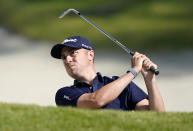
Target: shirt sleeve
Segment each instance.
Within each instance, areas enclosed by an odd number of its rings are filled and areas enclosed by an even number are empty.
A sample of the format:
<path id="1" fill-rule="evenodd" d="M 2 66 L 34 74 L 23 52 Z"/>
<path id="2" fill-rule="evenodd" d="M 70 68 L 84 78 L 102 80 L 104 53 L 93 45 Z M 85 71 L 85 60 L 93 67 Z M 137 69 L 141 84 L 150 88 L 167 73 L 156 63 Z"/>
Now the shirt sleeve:
<path id="1" fill-rule="evenodd" d="M 55 99 L 56 105 L 61 106 L 76 106 L 77 104 L 77 102 L 79 98 L 82 94 L 84 94 L 83 92 L 75 88 L 71 87 L 65 87 L 60 89 L 59 89 L 56 94 Z"/>
<path id="2" fill-rule="evenodd" d="M 133 82 L 132 82 L 128 85 L 127 90 L 128 90 L 127 101 L 129 110 L 134 110 L 137 103 L 144 99 L 148 99 L 148 95 L 141 89 Z"/>

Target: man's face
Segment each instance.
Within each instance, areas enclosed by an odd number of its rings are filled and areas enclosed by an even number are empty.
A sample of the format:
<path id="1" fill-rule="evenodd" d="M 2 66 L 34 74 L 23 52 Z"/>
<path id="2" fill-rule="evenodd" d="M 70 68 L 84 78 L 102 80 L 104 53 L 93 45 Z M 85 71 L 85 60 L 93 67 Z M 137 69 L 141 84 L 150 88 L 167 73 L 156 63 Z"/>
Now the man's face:
<path id="1" fill-rule="evenodd" d="M 85 69 L 89 66 L 90 62 L 93 58 L 91 58 L 92 56 L 90 55 L 90 51 L 85 49 L 78 49 L 70 47 L 64 47 L 61 51 L 61 59 L 62 59 L 67 72 L 71 77 L 76 78 L 76 77 L 81 75 Z"/>

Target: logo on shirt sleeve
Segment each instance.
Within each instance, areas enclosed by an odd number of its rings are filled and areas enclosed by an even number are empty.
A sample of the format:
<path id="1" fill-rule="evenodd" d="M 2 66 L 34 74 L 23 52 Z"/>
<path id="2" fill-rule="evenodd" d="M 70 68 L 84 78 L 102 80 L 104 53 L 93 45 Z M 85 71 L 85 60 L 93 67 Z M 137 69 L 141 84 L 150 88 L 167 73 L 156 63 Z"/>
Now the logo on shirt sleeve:
<path id="1" fill-rule="evenodd" d="M 70 97 L 72 98 L 68 97 L 70 96 L 64 95 L 64 99 L 69 100 L 70 101 L 74 99 L 74 97 Z"/>

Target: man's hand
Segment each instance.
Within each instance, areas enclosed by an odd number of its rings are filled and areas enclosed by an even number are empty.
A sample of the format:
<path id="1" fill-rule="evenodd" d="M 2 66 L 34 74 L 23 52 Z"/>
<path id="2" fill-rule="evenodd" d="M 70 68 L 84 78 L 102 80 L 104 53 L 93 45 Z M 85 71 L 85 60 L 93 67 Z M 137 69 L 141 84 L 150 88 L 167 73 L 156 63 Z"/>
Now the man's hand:
<path id="1" fill-rule="evenodd" d="M 149 80 L 153 80 L 151 79 L 155 78 L 155 74 L 153 73 L 149 70 L 151 66 L 152 67 L 153 66 L 156 70 L 158 68 L 156 64 L 153 63 L 150 59 L 145 56 L 143 57 L 145 57 L 143 62 L 142 71 L 141 71 L 144 78 L 144 79 Z"/>
<path id="2" fill-rule="evenodd" d="M 131 63 L 133 70 L 134 68 L 136 72 L 139 73 L 141 72 L 143 64 L 143 60 L 144 61 L 146 57 L 144 55 L 137 52 L 135 52 L 135 53 L 131 60 Z"/>
<path id="3" fill-rule="evenodd" d="M 155 74 L 154 74 L 148 69 L 151 69 L 149 68 L 153 66 L 156 70 L 157 69 L 157 65 L 152 62 L 149 58 L 144 55 L 137 52 L 135 52 L 135 53 L 131 60 L 132 68 L 134 69 L 139 73 L 141 72 L 144 78 L 144 79 L 148 80 L 152 80 L 153 78 L 154 76 L 155 78 Z"/>

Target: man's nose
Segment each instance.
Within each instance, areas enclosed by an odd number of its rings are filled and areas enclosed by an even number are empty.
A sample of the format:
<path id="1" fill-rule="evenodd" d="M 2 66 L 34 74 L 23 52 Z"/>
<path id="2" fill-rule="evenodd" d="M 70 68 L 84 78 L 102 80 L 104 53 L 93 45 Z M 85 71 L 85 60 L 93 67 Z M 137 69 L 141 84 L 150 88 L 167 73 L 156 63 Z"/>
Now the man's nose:
<path id="1" fill-rule="evenodd" d="M 72 58 L 69 54 L 68 56 L 67 54 L 65 62 L 68 63 L 72 62 Z"/>

